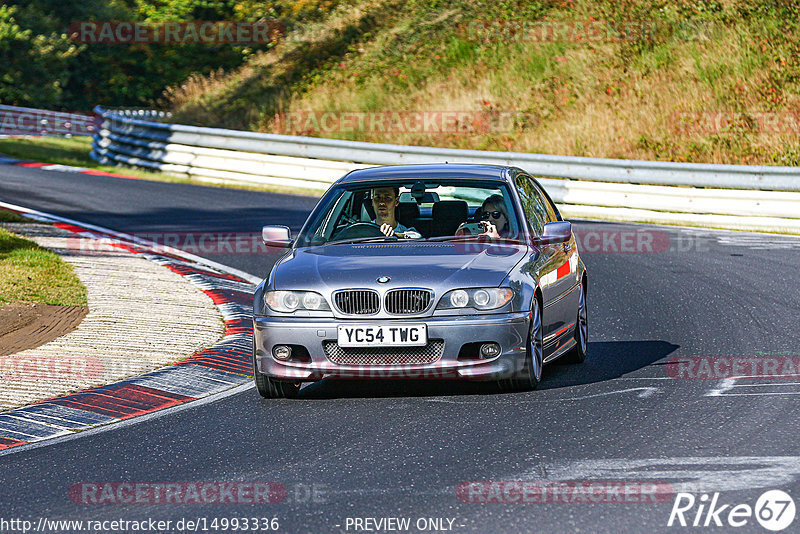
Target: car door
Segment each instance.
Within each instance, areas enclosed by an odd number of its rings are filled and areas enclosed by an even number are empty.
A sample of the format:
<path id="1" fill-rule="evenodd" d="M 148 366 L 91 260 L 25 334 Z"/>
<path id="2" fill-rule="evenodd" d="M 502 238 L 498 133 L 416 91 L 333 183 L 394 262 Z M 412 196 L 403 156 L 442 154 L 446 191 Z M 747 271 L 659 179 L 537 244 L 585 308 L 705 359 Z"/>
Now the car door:
<path id="1" fill-rule="evenodd" d="M 559 328 L 563 328 L 564 318 L 563 310 L 558 309 L 559 288 L 563 285 L 558 283 L 558 270 L 563 264 L 566 257 L 562 245 L 544 245 L 540 247 L 543 259 L 541 269 L 539 273 L 544 307 L 543 314 L 543 336 L 545 340 L 552 338 Z M 523 174 L 519 174 L 514 181 L 532 236 L 538 236 L 542 235 L 543 228 L 549 217 L 546 200 L 530 176 Z"/>
<path id="2" fill-rule="evenodd" d="M 578 295 L 578 278 L 577 280 L 578 262 L 577 244 L 573 235 L 567 243 L 547 245 L 552 251 L 553 262 L 557 265 L 555 275 L 555 280 L 553 284 L 555 297 L 550 306 L 554 327 L 552 335 L 556 336 L 570 333 L 577 317 Z M 538 182 L 532 180 L 542 200 L 547 213 L 546 222 L 554 222 L 562 220 L 555 205 Z"/>

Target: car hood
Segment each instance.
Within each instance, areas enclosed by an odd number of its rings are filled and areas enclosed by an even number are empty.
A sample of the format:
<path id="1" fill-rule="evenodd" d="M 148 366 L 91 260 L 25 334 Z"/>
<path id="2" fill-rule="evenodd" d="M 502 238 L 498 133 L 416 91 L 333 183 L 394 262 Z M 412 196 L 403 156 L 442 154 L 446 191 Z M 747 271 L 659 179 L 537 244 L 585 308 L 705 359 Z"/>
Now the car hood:
<path id="1" fill-rule="evenodd" d="M 506 277 L 508 273 L 525 255 L 528 249 L 526 245 L 503 245 L 471 242 L 463 243 L 416 243 L 367 244 L 346 244 L 301 248 L 295 250 L 274 267 L 271 287 L 280 289 L 331 291 L 344 288 L 368 288 L 421 287 L 435 289 L 447 289 L 461 287 L 487 287 L 498 286 Z M 377 279 L 384 276 L 390 278 L 389 283 L 379 284 Z"/>

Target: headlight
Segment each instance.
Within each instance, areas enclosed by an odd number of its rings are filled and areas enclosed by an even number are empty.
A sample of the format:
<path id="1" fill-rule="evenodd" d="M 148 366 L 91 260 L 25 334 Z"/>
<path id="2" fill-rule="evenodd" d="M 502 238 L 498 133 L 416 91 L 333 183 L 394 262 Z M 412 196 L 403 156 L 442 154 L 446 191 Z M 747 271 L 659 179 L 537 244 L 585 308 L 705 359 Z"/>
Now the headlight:
<path id="1" fill-rule="evenodd" d="M 491 301 L 491 297 L 488 291 L 482 289 L 474 292 L 473 295 L 473 300 L 476 306 L 481 307 L 485 307 L 489 305 Z"/>
<path id="2" fill-rule="evenodd" d="M 476 288 L 474 289 L 459 289 L 453 290 L 445 294 L 439 302 L 437 309 L 454 309 L 470 307 L 480 310 L 487 310 L 500 308 L 508 303 L 513 297 L 513 291 L 509 288 Z"/>
<path id="3" fill-rule="evenodd" d="M 319 294 L 312 292 L 306 292 L 303 297 L 302 303 L 304 308 L 311 310 L 320 310 L 324 303 L 326 304 L 323 298 Z"/>
<path id="4" fill-rule="evenodd" d="M 461 308 L 466 307 L 469 301 L 469 296 L 467 292 L 463 290 L 456 290 L 450 292 L 449 302 L 452 307 L 457 308 Z"/>
<path id="5" fill-rule="evenodd" d="M 290 313 L 299 310 L 324 311 L 330 311 L 330 308 L 325 299 L 318 293 L 306 291 L 266 291 L 263 298 L 266 305 L 272 310 L 278 312 Z"/>

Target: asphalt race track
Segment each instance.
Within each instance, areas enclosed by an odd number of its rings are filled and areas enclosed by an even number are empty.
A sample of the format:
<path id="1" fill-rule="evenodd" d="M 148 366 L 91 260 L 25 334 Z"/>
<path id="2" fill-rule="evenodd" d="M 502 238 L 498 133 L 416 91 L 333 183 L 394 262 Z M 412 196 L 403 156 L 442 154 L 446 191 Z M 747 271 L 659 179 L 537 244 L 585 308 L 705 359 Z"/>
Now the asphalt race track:
<path id="1" fill-rule="evenodd" d="M 800 239 L 778 236 L 580 221 L 576 226 L 589 276 L 590 343 L 588 360 L 581 366 L 548 366 L 539 391 L 501 395 L 488 385 L 443 382 L 325 381 L 304 388 L 298 400 L 263 401 L 253 389 L 210 403 L 69 441 L 0 456 L 0 498 L 4 518 L 101 520 L 128 519 L 188 520 L 257 517 L 278 518 L 280 532 L 371 532 L 375 523 L 354 522 L 359 518 L 410 518 L 412 532 L 668 532 L 707 529 L 667 527 L 675 496 L 625 503 L 606 491 L 598 503 L 568 497 L 566 491 L 545 502 L 514 502 L 513 491 L 490 503 L 478 502 L 489 494 L 463 492 L 468 482 L 538 481 L 542 483 L 653 483 L 696 495 L 719 493 L 718 505 L 755 504 L 765 490 L 780 489 L 800 497 L 800 453 L 797 417 L 799 378 L 731 378 L 730 367 L 763 369 L 765 360 L 779 366 L 798 361 L 800 301 Z M 0 200 L 131 233 L 174 232 L 256 233 L 263 224 L 286 224 L 296 231 L 317 200 L 286 195 L 112 178 L 7 166 L 0 166 Z M 197 482 L 278 482 L 287 495 L 275 504 L 163 503 L 76 504 L 69 489 L 82 482 L 174 483 Z M 276 256 L 221 252 L 208 255 L 209 259 L 264 277 Z M 752 516 L 743 528 L 708 527 L 717 532 L 766 532 Z M 685 514 L 694 522 L 697 505 Z M 800 530 L 800 518 L 787 531 Z M 725 522 L 731 506 L 718 517 Z"/>

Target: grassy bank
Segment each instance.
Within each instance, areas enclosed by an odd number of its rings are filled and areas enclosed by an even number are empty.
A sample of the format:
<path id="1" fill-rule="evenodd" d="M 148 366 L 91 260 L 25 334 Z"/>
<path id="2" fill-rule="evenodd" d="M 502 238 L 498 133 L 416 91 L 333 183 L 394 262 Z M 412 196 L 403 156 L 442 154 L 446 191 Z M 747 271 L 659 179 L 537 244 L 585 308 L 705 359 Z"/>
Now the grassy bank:
<path id="1" fill-rule="evenodd" d="M 87 306 L 86 288 L 76 276 L 71 266 L 54 253 L 40 247 L 32 241 L 20 237 L 0 226 L 0 306 L 6 303 L 36 303 L 66 306 Z M 0 222 L 23 222 L 28 220 L 10 212 L 0 210 Z"/>
<path id="2" fill-rule="evenodd" d="M 455 0 L 352 0 L 329 12 L 324 20 L 295 30 L 275 49 L 254 55 L 244 67 L 227 73 L 194 77 L 168 91 L 175 122 L 263 131 L 381 142 L 600 157 L 744 164 L 800 165 L 800 5 L 791 0 L 597 0 L 479 1 L 466 3 Z M 461 123 L 457 132 L 415 132 L 400 128 L 318 128 L 314 121 L 294 123 L 287 132 L 286 114 L 337 112 L 405 112 L 409 110 L 469 112 L 480 119 L 489 117 L 490 126 Z"/>

